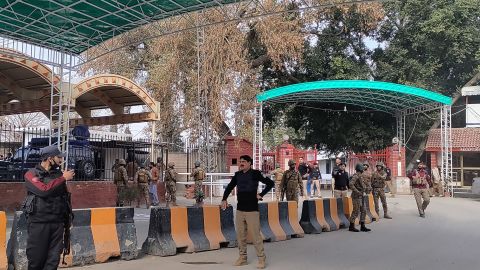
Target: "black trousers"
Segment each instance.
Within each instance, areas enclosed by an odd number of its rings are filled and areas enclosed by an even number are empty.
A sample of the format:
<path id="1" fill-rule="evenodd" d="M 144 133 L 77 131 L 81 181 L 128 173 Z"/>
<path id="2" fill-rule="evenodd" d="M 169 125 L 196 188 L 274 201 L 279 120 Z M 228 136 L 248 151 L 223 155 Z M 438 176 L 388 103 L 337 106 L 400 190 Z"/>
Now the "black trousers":
<path id="1" fill-rule="evenodd" d="M 28 232 L 26 253 L 28 261 L 28 270 L 50 270 L 58 268 L 61 254 L 63 250 L 63 245 L 64 223 L 28 223 Z"/>

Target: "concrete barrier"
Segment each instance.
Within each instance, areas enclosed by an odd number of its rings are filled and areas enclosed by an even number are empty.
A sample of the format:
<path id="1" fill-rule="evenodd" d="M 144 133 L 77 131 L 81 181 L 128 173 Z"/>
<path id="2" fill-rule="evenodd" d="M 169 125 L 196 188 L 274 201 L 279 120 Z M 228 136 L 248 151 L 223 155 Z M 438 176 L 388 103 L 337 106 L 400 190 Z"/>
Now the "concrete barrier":
<path id="1" fill-rule="evenodd" d="M 304 236 L 304 232 L 302 228 L 301 228 L 299 224 L 298 213 L 298 209 L 297 202 L 293 201 L 286 202 L 278 202 L 278 210 L 279 214 L 278 214 L 280 225 L 283 230 L 285 234 L 287 239 L 291 239 L 292 237 L 296 238 L 300 238 Z M 273 205 L 276 202 L 272 202 Z"/>
<path id="2" fill-rule="evenodd" d="M 301 217 L 300 224 L 306 234 L 316 234 L 327 231 L 331 231 L 331 224 L 333 221 L 328 222 L 325 216 L 325 208 L 323 199 L 317 199 L 313 200 L 304 200 L 302 207 L 302 213 Z"/>
<path id="3" fill-rule="evenodd" d="M 345 215 L 349 221 L 352 211 L 353 213 L 353 207 L 352 198 L 350 197 L 346 197 L 343 199 L 344 211 Z M 371 219 L 367 209 L 367 213 L 365 223 L 367 224 L 371 223 Z M 358 217 L 355 221 L 355 224 L 358 225 L 359 223 L 359 219 Z M 366 206 L 367 208 L 368 206 L 368 201 Z"/>
<path id="4" fill-rule="evenodd" d="M 350 224 L 350 223 L 346 214 L 344 210 L 344 200 L 341 198 L 336 198 L 337 204 L 337 211 L 339 218 L 345 227 L 346 228 L 348 228 Z"/>
<path id="5" fill-rule="evenodd" d="M 343 202 L 341 198 L 330 198 L 324 200 L 329 200 L 330 211 L 330 215 L 337 229 L 345 228 L 349 227 L 349 222 L 344 213 L 343 208 Z"/>
<path id="6" fill-rule="evenodd" d="M 142 246 L 143 251 L 147 254 L 159 256 L 171 256 L 181 252 L 196 252 L 219 249 L 221 247 L 231 247 L 236 246 L 236 238 L 233 223 L 233 210 L 232 206 L 221 212 L 220 206 L 206 205 L 202 207 L 176 207 L 166 208 L 156 207 L 151 209 L 149 229 L 148 236 Z"/>
<path id="7" fill-rule="evenodd" d="M 7 222 L 6 213 L 2 211 L 0 211 L 0 270 L 6 270 L 8 265 L 7 263 L 6 248 L 6 230 Z"/>
<path id="8" fill-rule="evenodd" d="M 111 258 L 120 258 L 126 260 L 134 259 L 138 257 L 136 231 L 133 219 L 134 212 L 134 208 L 93 208 L 91 209 L 79 209 L 73 211 L 75 217 L 71 229 L 70 245 L 71 253 L 65 257 L 66 266 L 78 266 L 105 262 Z M 27 237 L 27 223 L 23 212 L 17 211 L 15 214 L 11 235 L 8 246 L 8 262 L 17 270 L 27 269 L 26 247 Z"/>
<path id="9" fill-rule="evenodd" d="M 364 196 L 364 201 L 366 209 L 367 215 L 371 222 L 375 221 L 379 221 L 379 217 L 375 210 L 373 195 L 371 194 L 369 194 Z"/>
<path id="10" fill-rule="evenodd" d="M 283 229 L 280 223 L 278 202 L 269 202 L 265 203 L 259 203 L 260 227 L 262 236 L 264 241 L 273 242 L 278 241 L 282 241 L 287 240 L 287 235 Z"/>

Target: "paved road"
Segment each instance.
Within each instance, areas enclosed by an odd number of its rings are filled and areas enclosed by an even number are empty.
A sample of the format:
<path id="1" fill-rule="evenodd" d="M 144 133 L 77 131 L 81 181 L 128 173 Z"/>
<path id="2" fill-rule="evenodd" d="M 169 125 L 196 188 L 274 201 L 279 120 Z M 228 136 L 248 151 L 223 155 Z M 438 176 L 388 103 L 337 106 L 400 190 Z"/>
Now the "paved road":
<path id="1" fill-rule="evenodd" d="M 265 244 L 269 269 L 293 269 L 297 270 L 308 269 L 345 269 L 358 270 L 363 269 L 418 270 L 472 270 L 480 268 L 480 214 L 480 202 L 466 199 L 432 198 L 432 204 L 427 210 L 427 219 L 419 218 L 413 196 L 400 196 L 389 200 L 393 220 L 383 220 L 370 226 L 374 230 L 369 233 L 353 233 L 345 230 L 306 236 L 302 239 L 294 239 L 283 242 L 269 243 Z M 253 247 L 249 246 L 250 265 L 239 268 L 230 266 L 237 256 L 237 249 L 228 249 L 167 257 L 146 256 L 134 261 L 115 261 L 103 264 L 82 267 L 81 269 L 121 270 L 132 269 L 243 269 L 255 269 L 256 260 Z M 137 211 L 136 224 L 140 243 L 146 236 L 146 220 L 141 220 L 141 211 Z"/>

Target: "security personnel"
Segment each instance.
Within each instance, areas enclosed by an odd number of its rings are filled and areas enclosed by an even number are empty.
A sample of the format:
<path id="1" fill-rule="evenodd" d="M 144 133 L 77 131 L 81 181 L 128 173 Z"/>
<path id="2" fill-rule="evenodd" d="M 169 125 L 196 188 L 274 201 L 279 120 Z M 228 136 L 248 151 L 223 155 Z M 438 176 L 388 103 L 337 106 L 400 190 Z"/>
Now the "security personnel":
<path id="1" fill-rule="evenodd" d="M 317 196 L 321 198 L 322 197 L 321 192 L 320 185 L 320 181 L 322 178 L 320 170 L 317 162 L 315 162 L 313 167 L 310 172 L 311 182 L 312 180 L 311 186 L 310 184 L 311 196 L 310 195 L 311 199 L 315 194 L 315 187 L 317 191 Z"/>
<path id="2" fill-rule="evenodd" d="M 125 202 L 126 188 L 127 190 L 128 184 L 128 176 L 127 171 L 125 167 L 126 163 L 125 159 L 120 159 L 117 166 L 116 167 L 114 173 L 114 177 L 113 181 L 117 188 L 117 206 L 123 207 Z"/>
<path id="3" fill-rule="evenodd" d="M 371 182 L 372 174 L 373 173 L 369 171 L 370 164 L 369 166 L 368 160 L 363 163 L 364 172 L 362 173 L 362 177 L 364 180 L 366 185 L 366 194 L 368 194 L 372 192 Z"/>
<path id="4" fill-rule="evenodd" d="M 303 184 L 303 194 L 307 195 L 307 189 L 309 174 L 309 167 L 304 161 L 302 157 L 300 158 L 299 159 L 298 172 L 300 173 Z"/>
<path id="5" fill-rule="evenodd" d="M 432 185 L 430 176 L 425 169 L 423 162 L 419 162 L 418 166 L 412 175 L 412 182 L 414 197 L 416 201 L 418 210 L 420 217 L 425 218 L 425 211 L 430 202 L 430 199 L 428 189 L 428 185 Z"/>
<path id="6" fill-rule="evenodd" d="M 145 165 L 141 165 L 139 170 L 135 173 L 134 179 L 134 183 L 137 183 L 139 193 L 137 199 L 137 208 L 140 208 L 140 203 L 142 199 L 144 199 L 146 203 L 146 207 L 148 210 L 150 206 L 149 191 L 148 187 L 152 177 L 149 171 L 145 169 Z"/>
<path id="7" fill-rule="evenodd" d="M 351 197 L 352 199 L 353 209 L 352 213 L 350 217 L 350 224 L 349 231 L 358 232 L 360 231 L 355 228 L 355 221 L 360 213 L 360 217 L 361 231 L 367 232 L 371 230 L 365 226 L 366 210 L 363 197 L 365 194 L 366 189 L 365 182 L 363 179 L 362 175 L 364 172 L 364 168 L 361 163 L 357 163 L 355 168 L 356 172 L 352 177 L 351 182 L 350 180 L 349 186 L 352 191 Z"/>
<path id="8" fill-rule="evenodd" d="M 380 215 L 379 208 L 379 204 L 378 200 L 380 199 L 381 201 L 384 213 L 384 218 L 388 219 L 392 219 L 392 217 L 388 215 L 388 210 L 386 198 L 384 189 L 386 184 L 387 174 L 385 170 L 384 169 L 384 163 L 379 161 L 376 165 L 376 170 L 372 175 L 372 181 L 373 195 L 375 207 L 375 210 L 378 215 Z"/>
<path id="9" fill-rule="evenodd" d="M 168 166 L 166 173 L 165 171 L 165 185 L 167 193 L 166 199 L 167 203 L 167 208 L 168 206 L 171 201 L 173 206 L 177 206 L 176 199 L 176 191 L 177 173 L 174 168 L 175 164 L 174 162 L 170 162 L 166 165 Z"/>
<path id="10" fill-rule="evenodd" d="M 334 184 L 334 197 L 337 198 L 344 198 L 348 196 L 349 177 L 348 172 L 345 171 L 346 164 L 342 162 L 340 162 L 337 169 L 333 171 L 332 176 L 333 174 Z"/>
<path id="11" fill-rule="evenodd" d="M 62 172 L 60 169 L 63 159 L 66 155 L 59 150 L 57 146 L 54 145 L 45 147 L 40 150 L 42 162 L 26 172 L 25 177 L 25 185 L 27 192 L 27 196 L 22 206 L 27 219 L 27 243 L 26 252 L 29 270 L 44 270 L 57 269 L 62 251 L 64 256 L 70 254 L 70 246 L 69 231 L 73 217 L 71 207 L 70 194 L 67 189 L 66 181 L 73 179 L 75 174 L 73 170 L 66 170 Z M 65 247 L 62 243 L 66 243 Z"/>
<path id="12" fill-rule="evenodd" d="M 283 176 L 284 171 L 280 168 L 280 164 L 278 163 L 276 163 L 276 169 L 270 172 L 270 174 L 274 176 L 275 188 L 276 200 L 279 201 L 280 201 L 281 189 L 281 183 Z"/>
<path id="13" fill-rule="evenodd" d="M 204 195 L 203 191 L 202 190 L 203 181 L 206 177 L 206 175 L 205 171 L 201 166 L 200 161 L 195 161 L 195 167 L 192 173 L 191 172 L 191 177 L 193 177 L 195 182 L 194 195 L 196 202 L 197 205 L 201 205 L 203 203 Z"/>
<path id="14" fill-rule="evenodd" d="M 227 199 L 229 195 L 236 186 L 237 190 L 237 208 L 235 217 L 235 221 L 239 252 L 239 257 L 234 264 L 234 266 L 240 266 L 248 264 L 247 257 L 247 236 L 250 236 L 255 247 L 258 259 L 257 269 L 264 269 L 266 266 L 266 258 L 264 250 L 263 241 L 260 231 L 260 226 L 259 201 L 263 200 L 263 196 L 269 192 L 274 185 L 274 182 L 268 178 L 263 176 L 260 171 L 251 168 L 253 159 L 247 155 L 240 156 L 240 171 L 237 171 L 226 188 L 222 200 L 221 207 L 224 211 L 228 206 Z M 265 184 L 264 190 L 258 194 L 258 187 L 260 182 Z"/>
<path id="15" fill-rule="evenodd" d="M 302 197 L 305 195 L 304 192 L 302 178 L 299 172 L 295 170 L 295 165 L 296 165 L 294 160 L 290 159 L 288 162 L 289 170 L 285 171 L 281 183 L 281 199 L 283 202 L 284 194 L 286 194 L 287 201 L 294 201 L 298 202 L 299 198 L 298 197 L 298 191 L 299 189 Z"/>
<path id="16" fill-rule="evenodd" d="M 386 165 L 385 169 L 387 176 L 386 180 L 385 182 L 389 190 L 390 194 L 392 198 L 395 197 L 395 191 L 393 187 L 392 180 L 392 176 L 391 169 L 387 166 Z"/>

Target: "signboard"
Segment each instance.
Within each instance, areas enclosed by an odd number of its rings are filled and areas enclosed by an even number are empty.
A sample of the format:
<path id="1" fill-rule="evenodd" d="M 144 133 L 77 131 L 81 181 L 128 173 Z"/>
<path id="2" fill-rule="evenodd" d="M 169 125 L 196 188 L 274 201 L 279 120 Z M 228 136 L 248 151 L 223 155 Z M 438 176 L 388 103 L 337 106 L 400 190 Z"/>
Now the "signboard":
<path id="1" fill-rule="evenodd" d="M 399 194 L 410 194 L 410 179 L 407 177 L 396 177 L 393 182 L 394 186 L 394 189 L 396 189 L 396 193 Z"/>
<path id="2" fill-rule="evenodd" d="M 466 127 L 480 127 L 480 104 L 467 104 L 466 107 Z"/>
<path id="3" fill-rule="evenodd" d="M 471 86 L 467 87 L 463 87 L 461 91 L 462 92 L 462 96 L 471 96 L 480 95 L 480 86 Z"/>

